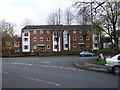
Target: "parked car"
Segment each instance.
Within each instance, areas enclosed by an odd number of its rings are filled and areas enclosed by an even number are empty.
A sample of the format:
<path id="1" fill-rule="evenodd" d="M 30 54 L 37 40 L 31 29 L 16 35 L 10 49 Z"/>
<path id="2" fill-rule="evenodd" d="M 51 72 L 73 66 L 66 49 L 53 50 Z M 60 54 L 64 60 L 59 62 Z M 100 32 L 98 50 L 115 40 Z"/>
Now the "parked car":
<path id="1" fill-rule="evenodd" d="M 83 56 L 93 56 L 91 55 L 95 56 L 95 53 L 92 53 L 88 51 L 84 51 L 82 52 L 78 55 Z"/>
<path id="2" fill-rule="evenodd" d="M 117 55 L 116 55 L 110 58 L 106 58 L 106 64 L 105 65 L 107 69 L 111 71 L 115 74 L 120 75 L 120 54 L 119 54 Z"/>

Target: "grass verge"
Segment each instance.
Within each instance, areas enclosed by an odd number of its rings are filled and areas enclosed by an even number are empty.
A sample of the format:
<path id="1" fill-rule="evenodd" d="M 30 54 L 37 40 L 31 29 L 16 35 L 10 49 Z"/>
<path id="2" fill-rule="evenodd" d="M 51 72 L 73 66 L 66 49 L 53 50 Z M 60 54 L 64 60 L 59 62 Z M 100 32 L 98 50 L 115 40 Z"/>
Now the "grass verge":
<path id="1" fill-rule="evenodd" d="M 99 61 L 97 60 L 92 60 L 92 63 L 101 65 L 105 65 L 106 61 L 105 59 L 100 59 Z"/>

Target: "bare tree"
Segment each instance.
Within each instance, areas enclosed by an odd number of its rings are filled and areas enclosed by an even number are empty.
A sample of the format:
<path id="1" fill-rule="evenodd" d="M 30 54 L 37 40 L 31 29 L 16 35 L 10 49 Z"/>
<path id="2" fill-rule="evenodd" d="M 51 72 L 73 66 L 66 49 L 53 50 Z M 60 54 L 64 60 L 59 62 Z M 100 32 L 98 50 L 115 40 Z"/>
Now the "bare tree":
<path id="1" fill-rule="evenodd" d="M 115 41 L 113 43 L 113 44 L 115 48 L 115 49 L 119 51 L 118 42 L 118 37 L 116 33 L 118 27 L 120 22 L 119 23 L 120 19 L 120 1 L 118 2 L 84 2 L 76 1 L 74 5 L 76 5 L 76 8 L 77 6 L 80 10 L 82 9 L 81 4 L 81 3 L 84 4 L 83 7 L 86 6 L 90 8 L 91 8 L 88 13 L 92 12 L 90 13 L 92 13 L 91 15 L 93 16 L 90 16 L 94 18 L 90 19 L 93 21 L 91 22 L 97 25 L 97 26 L 101 28 L 102 31 L 106 33 L 106 34 L 110 36 L 111 40 Z M 95 23 L 96 19 L 97 21 L 98 19 L 100 24 L 96 23 L 98 24 Z M 93 7 L 91 7 L 91 4 L 93 4 Z"/>
<path id="2" fill-rule="evenodd" d="M 66 25 L 70 25 L 74 22 L 75 18 L 75 16 L 72 11 L 71 8 L 68 8 L 65 10 L 64 19 Z"/>
<path id="3" fill-rule="evenodd" d="M 65 31 L 67 31 L 67 43 L 68 45 L 67 44 L 68 48 L 68 52 L 69 50 L 69 41 L 70 29 L 69 25 L 70 25 L 74 22 L 75 16 L 72 11 L 71 8 L 67 8 L 65 11 L 64 16 L 64 21 L 66 25 L 68 25 L 69 28 Z"/>
<path id="4" fill-rule="evenodd" d="M 8 22 L 3 19 L 4 20 L 0 20 L 0 30 L 2 34 L 2 45 L 3 47 L 7 46 L 11 46 L 9 47 L 13 46 L 14 40 L 14 36 L 13 38 L 14 34 L 14 32 L 15 28 L 14 30 L 15 24 L 13 23 Z"/>
<path id="5" fill-rule="evenodd" d="M 54 12 L 51 13 L 48 17 L 47 21 L 49 25 L 56 25 L 54 29 L 53 27 L 55 39 L 57 43 L 57 51 L 59 51 L 59 44 L 60 32 L 61 26 L 60 26 L 62 22 L 62 12 L 60 8 Z"/>
<path id="6" fill-rule="evenodd" d="M 25 18 L 22 24 L 22 26 L 31 25 L 33 24 L 32 20 L 27 18 Z"/>

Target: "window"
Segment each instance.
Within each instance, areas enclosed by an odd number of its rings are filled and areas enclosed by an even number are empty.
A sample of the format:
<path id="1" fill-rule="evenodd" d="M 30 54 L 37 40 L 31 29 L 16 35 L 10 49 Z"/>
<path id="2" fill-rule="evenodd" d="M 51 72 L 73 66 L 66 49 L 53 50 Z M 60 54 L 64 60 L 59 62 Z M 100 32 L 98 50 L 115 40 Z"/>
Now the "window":
<path id="1" fill-rule="evenodd" d="M 89 40 L 91 38 L 88 36 L 87 35 L 86 40 Z"/>
<path id="2" fill-rule="evenodd" d="M 95 44 L 95 47 L 99 47 L 99 45 L 97 44 Z"/>
<path id="3" fill-rule="evenodd" d="M 68 48 L 68 44 L 65 44 L 65 48 Z"/>
<path id="4" fill-rule="evenodd" d="M 34 44 L 33 49 L 37 49 L 37 46 L 35 45 Z"/>
<path id="5" fill-rule="evenodd" d="M 76 48 L 78 46 L 75 44 L 73 44 L 73 47 Z"/>
<path id="6" fill-rule="evenodd" d="M 120 56 L 118 56 L 118 60 L 120 60 Z"/>
<path id="7" fill-rule="evenodd" d="M 47 49 L 50 49 L 50 45 L 47 45 Z"/>
<path id="8" fill-rule="evenodd" d="M 47 34 L 50 34 L 50 30 L 47 30 Z"/>
<path id="9" fill-rule="evenodd" d="M 57 45 L 54 45 L 54 49 L 57 49 Z"/>
<path id="10" fill-rule="evenodd" d="M 36 34 L 36 30 L 35 31 L 34 29 L 33 34 Z"/>
<path id="11" fill-rule="evenodd" d="M 73 37 L 73 40 L 76 41 L 76 37 Z"/>
<path id="12" fill-rule="evenodd" d="M 24 33 L 24 36 L 28 36 L 28 33 Z"/>
<path id="13" fill-rule="evenodd" d="M 43 30 L 40 30 L 40 34 L 43 34 Z"/>
<path id="14" fill-rule="evenodd" d="M 76 33 L 75 29 L 73 32 L 74 33 Z"/>
<path id="15" fill-rule="evenodd" d="M 40 41 L 43 41 L 43 37 L 40 37 Z"/>
<path id="16" fill-rule="evenodd" d="M 25 44 L 24 49 L 28 49 L 28 46 L 26 45 Z"/>
<path id="17" fill-rule="evenodd" d="M 47 41 L 50 41 L 50 37 L 47 37 Z"/>
<path id="18" fill-rule="evenodd" d="M 24 38 L 24 41 L 27 42 L 28 40 L 28 38 Z"/>
<path id="19" fill-rule="evenodd" d="M 36 36 L 35 38 L 34 36 L 33 41 L 36 42 L 37 40 Z"/>
<path id="20" fill-rule="evenodd" d="M 83 36 L 82 37 L 81 35 L 80 40 L 83 40 Z"/>
<path id="21" fill-rule="evenodd" d="M 86 44 L 87 47 L 90 47 L 90 44 Z"/>

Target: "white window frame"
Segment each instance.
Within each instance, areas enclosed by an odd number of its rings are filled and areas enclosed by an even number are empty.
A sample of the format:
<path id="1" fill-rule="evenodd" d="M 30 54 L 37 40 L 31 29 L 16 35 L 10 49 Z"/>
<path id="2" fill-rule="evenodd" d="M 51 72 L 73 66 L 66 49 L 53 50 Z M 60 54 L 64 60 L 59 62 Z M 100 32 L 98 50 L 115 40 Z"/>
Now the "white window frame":
<path id="1" fill-rule="evenodd" d="M 28 38 L 24 38 L 24 43 L 25 42 L 29 42 L 28 41 Z M 25 39 L 26 39 L 27 39 L 26 41 Z"/>
<path id="2" fill-rule="evenodd" d="M 76 43 L 74 43 L 73 46 L 75 49 L 77 47 Z"/>
<path id="3" fill-rule="evenodd" d="M 43 30 L 40 30 L 40 34 L 43 34 Z"/>
<path id="4" fill-rule="evenodd" d="M 37 40 L 36 36 L 35 38 L 34 36 L 33 41 L 36 42 Z M 36 40 L 35 41 L 35 39 L 36 39 Z"/>
<path id="5" fill-rule="evenodd" d="M 33 34 L 37 34 L 37 31 L 35 30 L 33 30 Z"/>
<path id="6" fill-rule="evenodd" d="M 73 37 L 73 40 L 76 41 L 78 39 L 75 37 Z"/>
<path id="7" fill-rule="evenodd" d="M 40 37 L 40 41 L 44 41 L 43 37 Z"/>
<path id="8" fill-rule="evenodd" d="M 74 31 L 73 29 L 73 33 L 76 33 L 75 29 Z"/>
<path id="9" fill-rule="evenodd" d="M 33 49 L 37 49 L 37 45 L 35 45 L 34 44 Z"/>
<path id="10" fill-rule="evenodd" d="M 90 47 L 90 44 L 86 44 L 86 47 Z"/>
<path id="11" fill-rule="evenodd" d="M 83 36 L 80 36 L 80 40 L 82 40 L 83 40 Z M 82 38 L 82 39 L 81 39 L 81 38 Z"/>
<path id="12" fill-rule="evenodd" d="M 28 33 L 26 32 L 25 31 L 24 36 L 28 36 Z"/>
<path id="13" fill-rule="evenodd" d="M 50 49 L 50 45 L 47 45 L 47 49 Z"/>
<path id="14" fill-rule="evenodd" d="M 50 34 L 50 30 L 47 30 L 47 34 Z"/>
<path id="15" fill-rule="evenodd" d="M 87 35 L 86 40 L 90 40 L 90 37 L 88 36 Z"/>
<path id="16" fill-rule="evenodd" d="M 51 41 L 50 40 L 50 38 L 51 37 L 47 37 L 47 41 Z M 48 39 L 49 38 L 49 40 Z"/>

